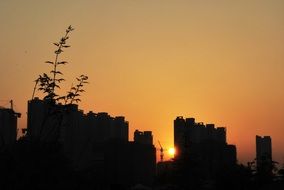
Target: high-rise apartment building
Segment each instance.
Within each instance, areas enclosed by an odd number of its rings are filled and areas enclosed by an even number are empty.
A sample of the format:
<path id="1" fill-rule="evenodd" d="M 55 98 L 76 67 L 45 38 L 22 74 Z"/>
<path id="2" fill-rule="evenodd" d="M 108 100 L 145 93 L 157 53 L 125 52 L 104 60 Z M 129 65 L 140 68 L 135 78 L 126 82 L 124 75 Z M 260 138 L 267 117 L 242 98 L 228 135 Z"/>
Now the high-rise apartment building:
<path id="1" fill-rule="evenodd" d="M 196 123 L 194 118 L 188 118 L 184 119 L 181 115 L 174 120 L 174 143 L 176 151 L 175 158 L 177 160 L 181 160 L 185 162 L 192 161 L 198 165 L 200 165 L 200 170 L 204 175 L 213 177 L 220 169 L 233 166 L 237 163 L 236 155 L 236 145 L 228 145 L 226 139 L 226 128 L 222 127 L 218 127 L 216 128 L 214 124 L 205 124 L 201 122 Z"/>
<path id="2" fill-rule="evenodd" d="M 195 144 L 207 142 L 213 142 L 222 144 L 226 144 L 226 128 L 222 127 L 217 127 L 216 129 L 214 124 L 205 124 L 201 122 L 200 123 L 196 123 L 194 118 L 188 118 L 184 119 L 181 115 L 174 120 L 174 142 L 176 150 L 176 156 L 180 156 L 187 152 L 189 148 L 192 144 Z"/>
<path id="3" fill-rule="evenodd" d="M 142 144 L 146 144 L 151 145 L 153 144 L 153 139 L 152 132 L 150 131 L 146 131 L 142 132 L 138 130 L 135 130 L 134 135 L 134 142 Z"/>
<path id="4" fill-rule="evenodd" d="M 78 105 L 59 105 L 51 106 L 47 101 L 36 98 L 29 101 L 28 104 L 27 132 L 28 137 L 39 140 L 44 141 L 53 141 L 58 139 L 58 138 L 62 141 L 66 140 L 66 138 L 70 137 L 75 138 L 73 137 L 79 138 L 81 135 L 83 139 L 91 135 L 90 139 L 94 139 L 94 141 L 99 142 L 104 142 L 113 139 L 128 141 L 128 123 L 123 116 L 111 117 L 108 113 L 104 112 L 97 113 L 91 112 L 84 114 L 83 111 L 78 109 Z"/>
<path id="5" fill-rule="evenodd" d="M 257 170 L 260 171 L 268 172 L 272 172 L 272 152 L 271 137 L 269 136 L 260 137 L 262 136 L 256 136 L 256 158 Z"/>
<path id="6" fill-rule="evenodd" d="M 7 108 L 2 108 L 1 106 L 0 111 L 0 147 L 3 146 L 12 144 L 16 141 L 17 135 L 17 119 L 20 115 L 19 113 L 15 113 L 13 109 Z"/>

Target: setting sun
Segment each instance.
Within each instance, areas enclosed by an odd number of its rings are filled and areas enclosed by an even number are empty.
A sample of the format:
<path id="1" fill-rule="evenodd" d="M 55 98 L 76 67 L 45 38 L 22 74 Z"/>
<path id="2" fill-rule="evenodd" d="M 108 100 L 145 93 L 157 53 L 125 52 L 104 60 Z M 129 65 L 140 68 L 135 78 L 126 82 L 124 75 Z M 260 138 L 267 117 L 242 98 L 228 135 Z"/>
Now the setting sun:
<path id="1" fill-rule="evenodd" d="M 175 149 L 173 148 L 169 148 L 168 152 L 170 156 L 174 156 L 175 154 Z"/>

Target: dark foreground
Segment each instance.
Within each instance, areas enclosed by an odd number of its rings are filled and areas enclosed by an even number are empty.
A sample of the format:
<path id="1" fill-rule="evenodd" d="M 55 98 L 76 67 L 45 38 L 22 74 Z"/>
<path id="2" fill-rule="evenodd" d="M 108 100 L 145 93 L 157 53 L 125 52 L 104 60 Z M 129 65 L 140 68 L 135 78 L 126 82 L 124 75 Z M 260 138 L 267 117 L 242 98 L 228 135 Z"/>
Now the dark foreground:
<path id="1" fill-rule="evenodd" d="M 73 169 L 70 160 L 67 159 L 62 152 L 61 146 L 57 143 L 43 144 L 29 141 L 21 138 L 15 145 L 0 149 L 0 190 L 26 189 L 31 190 L 41 189 L 45 190 L 58 189 L 78 190 L 114 189 L 163 189 L 167 190 L 174 189 L 178 190 L 183 189 L 234 189 L 238 190 L 253 189 L 284 189 L 284 176 L 283 169 L 278 171 L 277 175 L 265 175 L 257 174 L 252 168 L 241 165 L 229 169 L 225 167 L 223 171 L 218 172 L 214 178 L 208 179 L 204 178 L 194 163 L 190 162 L 185 163 L 181 161 L 174 161 L 167 163 L 172 166 L 161 170 L 159 163 L 157 169 L 157 174 L 153 183 L 149 185 L 139 184 L 130 184 L 128 185 L 116 183 L 112 183 L 99 172 L 97 167 L 90 167 L 87 169 L 78 171 Z"/>

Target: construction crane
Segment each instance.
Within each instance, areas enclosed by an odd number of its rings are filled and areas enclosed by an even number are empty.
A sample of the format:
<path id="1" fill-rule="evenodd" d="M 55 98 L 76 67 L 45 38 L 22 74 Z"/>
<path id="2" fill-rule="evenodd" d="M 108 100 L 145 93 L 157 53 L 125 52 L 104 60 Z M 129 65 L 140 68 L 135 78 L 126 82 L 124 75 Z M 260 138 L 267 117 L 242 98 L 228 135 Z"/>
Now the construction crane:
<path id="1" fill-rule="evenodd" d="M 10 107 L 13 112 L 15 115 L 16 116 L 19 118 L 21 117 L 21 113 L 17 112 L 14 111 L 14 109 L 13 100 L 10 100 Z"/>
<path id="2" fill-rule="evenodd" d="M 164 154 L 164 150 L 159 140 L 158 143 L 160 147 L 159 151 L 160 149 L 160 161 L 163 162 Z"/>
<path id="3" fill-rule="evenodd" d="M 21 117 L 21 113 L 14 111 L 14 107 L 13 100 L 0 100 L 2 102 L 6 102 L 3 106 L 3 103 L 1 107 L 0 105 L 0 108 L 4 108 L 8 105 L 6 104 L 10 104 L 10 109 L 16 117 L 20 118 Z"/>

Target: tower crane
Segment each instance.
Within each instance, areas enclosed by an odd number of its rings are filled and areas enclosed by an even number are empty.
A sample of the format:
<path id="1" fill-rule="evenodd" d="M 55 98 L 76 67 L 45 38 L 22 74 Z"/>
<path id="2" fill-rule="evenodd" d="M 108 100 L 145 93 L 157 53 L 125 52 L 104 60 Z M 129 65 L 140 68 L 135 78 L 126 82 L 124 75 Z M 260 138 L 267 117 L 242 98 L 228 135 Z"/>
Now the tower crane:
<path id="1" fill-rule="evenodd" d="M 159 140 L 158 143 L 160 147 L 159 151 L 160 149 L 160 161 L 163 162 L 164 154 L 164 150 Z"/>
<path id="2" fill-rule="evenodd" d="M 14 107 L 13 100 L 10 100 L 10 107 L 13 112 L 15 115 L 16 116 L 19 118 L 21 117 L 21 113 L 17 112 L 14 111 Z"/>

